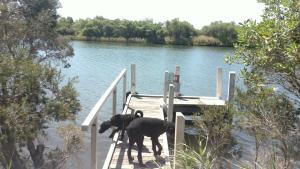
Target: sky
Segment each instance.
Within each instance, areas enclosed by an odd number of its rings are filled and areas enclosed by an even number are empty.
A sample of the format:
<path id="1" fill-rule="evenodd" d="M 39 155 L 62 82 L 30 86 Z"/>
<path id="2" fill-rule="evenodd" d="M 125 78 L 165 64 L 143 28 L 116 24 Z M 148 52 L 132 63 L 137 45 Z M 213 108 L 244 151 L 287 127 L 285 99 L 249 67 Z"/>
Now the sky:
<path id="1" fill-rule="evenodd" d="M 199 29 L 206 25 L 208 25 L 212 22 L 217 21 L 229 22 L 233 21 L 237 23 L 242 22 L 250 18 L 259 21 L 263 11 L 263 4 L 259 3 L 255 0 L 60 0 L 61 6 L 62 6 L 58 11 L 61 16 L 65 17 L 70 16 L 74 19 L 79 19 L 92 18 L 96 16 L 102 16 L 109 19 L 121 19 L 136 20 L 153 19 L 154 22 L 164 22 L 178 17 L 181 21 L 187 21 Z"/>

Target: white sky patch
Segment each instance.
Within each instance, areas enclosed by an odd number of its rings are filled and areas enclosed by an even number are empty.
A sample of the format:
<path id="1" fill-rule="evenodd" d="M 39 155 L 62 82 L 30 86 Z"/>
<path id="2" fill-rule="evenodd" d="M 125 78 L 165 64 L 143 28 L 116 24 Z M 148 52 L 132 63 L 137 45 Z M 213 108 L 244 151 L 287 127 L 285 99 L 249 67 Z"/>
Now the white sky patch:
<path id="1" fill-rule="evenodd" d="M 171 19 L 178 18 L 183 21 L 184 20 L 189 22 L 199 29 L 203 26 L 208 25 L 212 22 L 217 21 L 221 21 L 228 22 L 233 21 L 237 23 L 242 22 L 251 18 L 260 21 L 260 16 L 262 15 L 264 6 L 255 0 L 183 0 L 111 0 L 60 0 L 62 7 L 58 11 L 60 15 L 65 17 L 70 16 L 74 19 L 84 18 L 92 18 L 96 16 L 102 16 L 109 19 L 120 19 L 137 20 L 152 19 L 156 22 L 164 22 Z"/>

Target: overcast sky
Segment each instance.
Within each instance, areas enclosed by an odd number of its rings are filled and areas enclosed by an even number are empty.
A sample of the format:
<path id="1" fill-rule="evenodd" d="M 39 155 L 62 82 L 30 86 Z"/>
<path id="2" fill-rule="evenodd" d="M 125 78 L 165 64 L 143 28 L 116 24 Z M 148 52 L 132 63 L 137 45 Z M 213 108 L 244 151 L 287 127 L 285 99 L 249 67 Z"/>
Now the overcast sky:
<path id="1" fill-rule="evenodd" d="M 152 19 L 156 22 L 162 22 L 176 18 L 187 21 L 194 25 L 198 29 L 205 25 L 207 25 L 214 21 L 222 21 L 227 22 L 234 21 L 237 23 L 251 18 L 259 21 L 263 10 L 263 5 L 254 0 L 60 0 L 62 7 L 58 11 L 60 15 L 65 17 L 70 16 L 74 19 L 84 18 L 92 18 L 96 16 L 102 16 L 111 19 L 115 19 L 119 18 L 122 19 L 135 20 Z"/>

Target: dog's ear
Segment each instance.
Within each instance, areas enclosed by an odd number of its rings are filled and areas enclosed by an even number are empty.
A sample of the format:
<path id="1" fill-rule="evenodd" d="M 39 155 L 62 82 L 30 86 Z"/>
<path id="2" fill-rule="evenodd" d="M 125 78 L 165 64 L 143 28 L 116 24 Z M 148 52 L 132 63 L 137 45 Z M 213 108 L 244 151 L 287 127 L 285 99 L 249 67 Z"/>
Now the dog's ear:
<path id="1" fill-rule="evenodd" d="M 113 118 L 112 116 L 110 122 L 111 120 L 111 124 L 117 123 L 117 122 L 122 120 L 122 115 L 120 114 L 116 114 L 118 115 L 114 115 Z"/>

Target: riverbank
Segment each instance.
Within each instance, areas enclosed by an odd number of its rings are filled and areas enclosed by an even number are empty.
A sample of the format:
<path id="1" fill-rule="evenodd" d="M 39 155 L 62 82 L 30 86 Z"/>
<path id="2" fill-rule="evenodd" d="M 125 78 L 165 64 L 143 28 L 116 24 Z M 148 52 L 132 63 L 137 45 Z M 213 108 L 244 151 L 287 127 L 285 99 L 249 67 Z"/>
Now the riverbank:
<path id="1" fill-rule="evenodd" d="M 109 38 L 103 37 L 98 38 L 98 37 L 75 36 L 72 35 L 65 35 L 64 37 L 69 40 L 75 41 L 73 40 L 80 41 L 91 41 L 102 42 L 121 43 L 135 43 L 140 44 L 166 45 L 171 45 L 190 46 L 199 46 L 218 47 L 234 47 L 232 46 L 224 45 L 217 39 L 216 38 L 204 35 L 202 35 L 192 38 L 192 40 L 191 44 L 176 44 L 174 40 L 172 38 L 168 37 L 165 38 L 165 42 L 163 43 L 151 43 L 147 42 L 147 40 L 143 38 L 131 38 L 127 39 L 123 37 L 113 37 Z"/>

